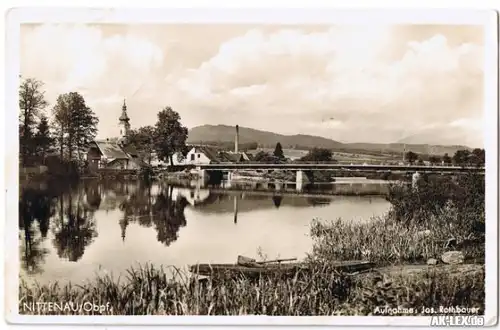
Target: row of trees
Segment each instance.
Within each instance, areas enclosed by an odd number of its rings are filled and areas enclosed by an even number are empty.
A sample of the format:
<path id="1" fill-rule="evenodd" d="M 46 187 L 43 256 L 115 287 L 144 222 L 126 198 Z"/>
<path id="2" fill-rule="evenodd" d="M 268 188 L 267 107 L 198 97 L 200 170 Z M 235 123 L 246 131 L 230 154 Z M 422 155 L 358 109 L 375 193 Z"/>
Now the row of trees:
<path id="1" fill-rule="evenodd" d="M 19 91 L 20 124 L 19 128 L 20 136 L 20 152 L 22 165 L 26 166 L 44 162 L 46 155 L 56 150 L 62 160 L 77 161 L 83 165 L 84 155 L 90 144 L 95 138 L 97 134 L 98 119 L 92 109 L 88 107 L 83 96 L 75 91 L 59 95 L 56 102 L 51 111 L 51 120 L 49 121 L 47 110 L 48 104 L 46 100 L 42 81 L 31 78 L 21 80 Z M 147 126 L 131 131 L 125 143 L 135 147 L 144 161 L 150 163 L 155 152 L 160 159 L 169 159 L 173 163 L 173 156 L 177 151 L 185 155 L 188 130 L 180 122 L 180 115 L 171 108 L 167 107 L 158 113 L 158 119 L 155 126 Z"/>
<path id="2" fill-rule="evenodd" d="M 446 153 L 441 157 L 436 155 L 432 155 L 428 156 L 428 161 L 432 164 L 438 164 L 443 163 L 447 165 L 453 164 L 463 166 L 484 166 L 485 162 L 485 149 L 476 148 L 471 151 L 467 150 L 457 150 L 452 158 Z M 415 163 L 422 164 L 424 163 L 424 156 L 419 154 L 409 151 L 405 155 L 405 159 L 411 164 Z"/>
<path id="3" fill-rule="evenodd" d="M 60 158 L 69 161 L 77 160 L 82 162 L 84 153 L 88 147 L 89 143 L 94 139 L 97 133 L 98 119 L 93 111 L 86 104 L 83 96 L 76 92 L 72 92 L 59 95 L 56 102 L 51 111 L 52 117 L 50 122 L 46 111 L 48 104 L 42 82 L 32 78 L 28 78 L 21 81 L 19 92 L 20 124 L 19 128 L 20 136 L 20 152 L 22 165 L 26 166 L 39 162 L 44 162 L 46 155 L 58 149 Z"/>
<path id="4" fill-rule="evenodd" d="M 159 112 L 155 126 L 144 126 L 130 132 L 128 137 L 126 143 L 133 146 L 138 150 L 140 159 L 151 165 L 154 152 L 159 159 L 168 159 L 170 164 L 174 164 L 173 157 L 175 153 L 185 156 L 187 152 L 186 142 L 188 135 L 188 129 L 180 123 L 181 118 L 179 114 L 170 107 L 166 107 Z"/>

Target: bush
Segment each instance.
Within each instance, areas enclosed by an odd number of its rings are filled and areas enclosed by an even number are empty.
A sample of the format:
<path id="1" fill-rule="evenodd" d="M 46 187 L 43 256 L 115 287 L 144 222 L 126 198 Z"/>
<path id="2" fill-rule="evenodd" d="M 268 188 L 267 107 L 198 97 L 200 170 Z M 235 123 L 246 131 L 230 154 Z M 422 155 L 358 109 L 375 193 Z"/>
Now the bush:
<path id="1" fill-rule="evenodd" d="M 438 216 L 444 212 L 452 212 L 457 215 L 456 224 L 464 228 L 464 231 L 479 233 L 484 233 L 485 213 L 485 181 L 483 175 L 473 174 L 468 174 L 454 179 L 450 177 L 437 176 L 431 179 L 424 178 L 418 182 L 417 190 L 406 184 L 401 184 L 391 185 L 387 200 L 392 204 L 391 213 L 395 219 L 406 224 L 415 223 L 424 225 L 429 223 L 431 218 Z"/>

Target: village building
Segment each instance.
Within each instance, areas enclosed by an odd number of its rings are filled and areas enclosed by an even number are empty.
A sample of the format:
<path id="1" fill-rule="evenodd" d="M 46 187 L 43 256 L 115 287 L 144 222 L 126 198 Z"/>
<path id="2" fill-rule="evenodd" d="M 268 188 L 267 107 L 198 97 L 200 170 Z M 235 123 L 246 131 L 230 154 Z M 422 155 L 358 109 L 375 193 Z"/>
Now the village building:
<path id="1" fill-rule="evenodd" d="M 184 163 L 190 165 L 201 165 L 219 163 L 236 163 L 248 161 L 250 160 L 248 156 L 245 152 L 237 152 L 239 153 L 218 150 L 215 148 L 207 146 L 193 146 L 185 158 Z"/>
<path id="2" fill-rule="evenodd" d="M 127 170 L 138 169 L 147 165 L 138 159 L 137 151 L 131 145 L 127 145 L 127 140 L 130 130 L 130 120 L 127 114 L 127 107 L 124 99 L 124 102 L 122 108 L 122 112 L 119 118 L 118 124 L 120 133 L 119 137 L 92 141 L 87 152 L 86 156 L 89 167 L 90 170 L 95 171 L 102 168 L 115 169 L 123 169 Z"/>
<path id="3" fill-rule="evenodd" d="M 235 146 L 234 151 L 224 151 L 208 146 L 192 146 L 192 147 L 187 154 L 184 160 L 185 164 L 194 165 L 198 165 L 218 163 L 236 163 L 248 161 L 251 159 L 245 152 L 239 152 L 239 128 L 236 124 L 235 131 Z"/>
<path id="4" fill-rule="evenodd" d="M 244 152 L 239 152 L 238 148 L 239 144 L 239 133 L 238 126 L 236 126 L 235 143 L 235 151 L 223 151 L 207 146 L 193 146 L 185 156 L 178 152 L 172 156 L 172 165 L 170 159 L 162 160 L 153 152 L 150 166 L 139 159 L 137 150 L 126 143 L 131 129 L 130 120 L 127 113 L 127 106 L 124 99 L 121 115 L 118 119 L 119 136 L 118 137 L 92 141 L 87 152 L 86 157 L 90 170 L 95 171 L 99 169 L 114 169 L 133 170 L 148 166 L 159 167 L 168 166 L 197 165 L 219 163 L 236 163 L 249 161 L 250 157 Z"/>

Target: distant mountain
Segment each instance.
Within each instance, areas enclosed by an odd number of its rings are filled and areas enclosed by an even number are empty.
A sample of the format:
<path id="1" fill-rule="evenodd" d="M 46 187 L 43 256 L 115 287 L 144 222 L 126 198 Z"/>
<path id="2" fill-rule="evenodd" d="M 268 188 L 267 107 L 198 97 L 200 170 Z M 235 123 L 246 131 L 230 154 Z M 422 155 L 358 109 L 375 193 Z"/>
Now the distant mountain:
<path id="1" fill-rule="evenodd" d="M 318 147 L 327 148 L 334 148 L 342 146 L 340 142 L 325 138 L 316 136 L 304 135 L 285 135 L 243 127 L 239 126 L 239 143 L 248 143 L 255 142 L 264 147 L 274 147 L 278 141 L 285 148 L 299 147 L 306 148 Z M 197 143 L 202 142 L 206 143 L 213 142 L 234 142 L 235 136 L 235 127 L 224 125 L 205 125 L 192 128 L 189 130 L 188 143 Z"/>
<path id="2" fill-rule="evenodd" d="M 299 134 L 295 135 L 285 135 L 239 126 L 239 144 L 257 142 L 259 146 L 267 148 L 273 148 L 279 141 L 284 148 L 309 149 L 316 147 L 333 149 L 335 151 L 347 151 L 360 152 L 364 151 L 373 152 L 402 153 L 404 150 L 419 153 L 443 155 L 445 153 L 452 155 L 458 150 L 463 149 L 471 149 L 465 146 L 455 145 L 448 146 L 427 144 L 417 144 L 405 143 L 405 141 L 398 141 L 398 143 L 383 144 L 379 143 L 343 143 L 323 137 Z M 193 128 L 189 130 L 188 143 L 202 143 L 206 144 L 219 143 L 234 143 L 235 135 L 235 127 L 224 125 L 201 125 Z"/>

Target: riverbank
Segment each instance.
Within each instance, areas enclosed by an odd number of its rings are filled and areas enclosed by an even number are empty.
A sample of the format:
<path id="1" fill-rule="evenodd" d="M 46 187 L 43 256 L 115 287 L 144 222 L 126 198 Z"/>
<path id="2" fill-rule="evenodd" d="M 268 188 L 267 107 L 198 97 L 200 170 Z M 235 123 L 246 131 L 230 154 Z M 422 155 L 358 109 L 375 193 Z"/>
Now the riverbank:
<path id="1" fill-rule="evenodd" d="M 169 276 L 173 268 L 164 269 L 158 265 L 146 265 L 133 269 L 120 278 L 99 275 L 85 283 L 77 285 L 53 283 L 45 285 L 21 283 L 19 290 L 20 305 L 49 300 L 60 301 L 109 303 L 113 314 L 147 314 L 186 315 L 194 314 L 227 315 L 256 314 L 275 315 L 354 315 L 383 314 L 378 307 L 417 309 L 412 315 L 426 314 L 422 307 L 434 308 L 458 306 L 484 312 L 484 226 L 484 183 L 477 177 L 470 177 L 456 183 L 449 181 L 424 183 L 415 189 L 406 186 L 393 188 L 389 197 L 393 206 L 386 216 L 373 219 L 369 222 L 314 221 L 311 227 L 311 236 L 315 243 L 306 261 L 309 271 L 286 278 L 271 275 L 253 280 L 242 278 L 211 278 L 202 282 L 185 282 L 179 278 L 186 275 L 178 271 L 176 279 Z M 356 275 L 336 272 L 333 268 L 333 261 L 361 259 L 373 262 L 382 269 L 378 272 Z M 408 311 L 396 311 L 398 315 L 408 315 Z M 75 313 L 70 310 L 64 313 Z"/>

